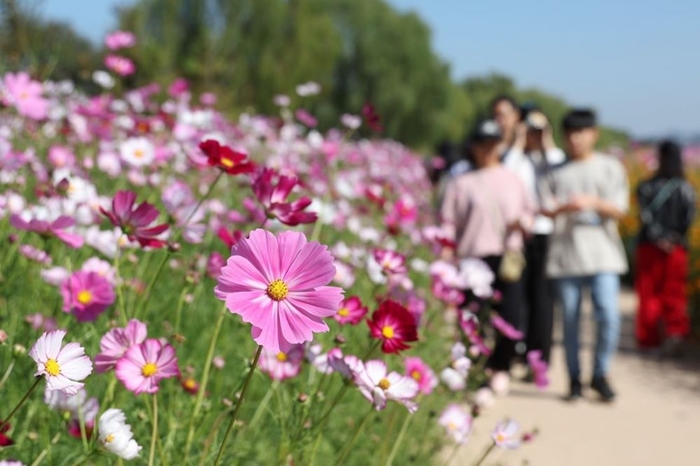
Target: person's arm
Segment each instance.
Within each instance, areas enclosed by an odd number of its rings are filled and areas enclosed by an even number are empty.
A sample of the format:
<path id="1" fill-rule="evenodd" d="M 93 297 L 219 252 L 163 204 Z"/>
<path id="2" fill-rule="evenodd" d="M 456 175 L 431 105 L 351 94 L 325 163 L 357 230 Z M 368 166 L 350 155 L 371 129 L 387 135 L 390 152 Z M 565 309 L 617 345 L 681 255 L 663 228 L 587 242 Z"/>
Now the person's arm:
<path id="1" fill-rule="evenodd" d="M 456 191 L 455 180 L 454 178 L 448 182 L 440 208 L 440 222 L 448 236 L 453 240 L 455 240 L 455 232 L 456 198 Z M 454 248 L 445 245 L 440 252 L 440 256 L 443 260 L 450 261 L 454 258 Z"/>

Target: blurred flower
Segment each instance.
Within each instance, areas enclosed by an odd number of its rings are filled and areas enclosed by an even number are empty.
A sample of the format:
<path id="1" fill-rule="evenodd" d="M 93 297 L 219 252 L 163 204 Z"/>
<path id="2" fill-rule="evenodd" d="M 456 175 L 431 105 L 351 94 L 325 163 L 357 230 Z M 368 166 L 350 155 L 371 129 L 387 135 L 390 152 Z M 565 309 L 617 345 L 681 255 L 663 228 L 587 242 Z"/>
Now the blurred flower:
<path id="1" fill-rule="evenodd" d="M 255 169 L 255 165 L 249 160 L 247 155 L 233 150 L 227 146 L 222 145 L 216 140 L 209 139 L 201 142 L 199 145 L 200 150 L 208 157 L 208 164 L 218 168 L 228 174 L 233 175 L 244 173 L 252 173 Z"/>
<path id="2" fill-rule="evenodd" d="M 413 342 L 418 340 L 417 330 L 414 316 L 404 307 L 395 301 L 387 300 L 380 304 L 379 308 L 372 314 L 371 319 L 367 321 L 370 329 L 370 335 L 371 337 L 382 341 L 382 351 L 385 353 L 397 353 L 410 347 L 405 342 Z"/>
<path id="3" fill-rule="evenodd" d="M 51 264 L 52 260 L 48 253 L 44 251 L 27 244 L 23 244 L 19 246 L 19 251 L 23 256 L 40 264 L 47 265 Z"/>
<path id="4" fill-rule="evenodd" d="M 117 50 L 122 48 L 126 48 L 133 47 L 136 43 L 136 38 L 133 33 L 126 31 L 116 31 L 106 36 L 105 41 L 105 45 L 111 50 Z"/>
<path id="5" fill-rule="evenodd" d="M 147 336 L 147 325 L 133 318 L 127 324 L 126 328 L 115 328 L 108 331 L 100 340 L 100 351 L 95 358 L 95 362 L 96 372 L 102 373 L 114 368 L 119 360 L 126 352 L 130 347 L 143 343 Z"/>
<path id="6" fill-rule="evenodd" d="M 380 360 L 371 360 L 363 364 L 360 363 L 357 375 L 355 381 L 358 387 L 365 398 L 372 402 L 377 410 L 385 409 L 387 401 L 396 401 L 402 403 L 412 414 L 419 408 L 412 400 L 419 393 L 419 387 L 417 382 L 412 378 L 403 376 L 395 372 L 388 372 L 386 364 Z"/>
<path id="7" fill-rule="evenodd" d="M 354 130 L 358 129 L 362 125 L 362 121 L 361 117 L 355 115 L 347 114 L 343 114 L 341 117 L 341 123 L 348 128 Z"/>
<path id="8" fill-rule="evenodd" d="M 200 385 L 194 378 L 190 377 L 186 377 L 181 380 L 181 385 L 184 390 L 188 393 L 192 395 L 196 395 L 199 391 Z"/>
<path id="9" fill-rule="evenodd" d="M 21 72 L 16 74 L 12 73 L 5 74 L 3 81 L 4 90 L 3 101 L 6 105 L 14 105 L 19 114 L 35 120 L 41 120 L 46 118 L 49 104 L 49 101 L 42 97 L 43 89 L 41 82 L 31 80 L 30 76 L 26 72 Z"/>
<path id="10" fill-rule="evenodd" d="M 308 127 L 313 128 L 317 126 L 318 122 L 316 118 L 304 109 L 301 108 L 296 110 L 295 115 L 298 120 L 303 124 Z"/>
<path id="11" fill-rule="evenodd" d="M 0 344 L 4 344 L 7 340 L 8 339 L 8 335 L 4 330 L 0 329 Z"/>
<path id="12" fill-rule="evenodd" d="M 504 336 L 512 340 L 518 340 L 522 339 L 524 335 L 522 331 L 516 329 L 509 323 L 498 314 L 492 313 L 490 317 L 490 321 L 493 326 Z"/>
<path id="13" fill-rule="evenodd" d="M 156 393 L 159 389 L 160 380 L 180 375 L 174 349 L 171 345 L 162 343 L 155 339 L 147 339 L 142 343 L 131 346 L 117 362 L 115 371 L 117 379 L 129 390 L 137 395 L 141 393 Z"/>
<path id="14" fill-rule="evenodd" d="M 150 246 L 156 248 L 164 246 L 165 242 L 155 237 L 168 229 L 168 224 L 163 224 L 151 227 L 148 226 L 156 220 L 159 214 L 158 210 L 151 204 L 144 202 L 135 207 L 136 193 L 129 191 L 117 191 L 112 202 L 112 208 L 109 212 L 100 207 L 101 213 L 109 218 L 113 225 L 120 227 L 131 241 L 138 241 L 142 247 Z"/>
<path id="15" fill-rule="evenodd" d="M 277 184 L 273 183 L 273 177 L 277 174 L 273 169 L 264 168 L 255 180 L 253 184 L 253 191 L 260 204 L 263 206 L 268 217 L 275 218 L 287 225 L 293 226 L 305 223 L 314 223 L 317 219 L 317 214 L 314 212 L 304 212 L 304 209 L 312 203 L 311 199 L 307 197 L 302 197 L 293 202 L 286 202 L 289 195 L 293 189 L 298 183 L 298 178 L 290 176 L 278 176 Z"/>
<path id="16" fill-rule="evenodd" d="M 126 424 L 126 417 L 122 411 L 118 409 L 111 408 L 106 411 L 100 416 L 98 429 L 99 433 L 99 441 L 104 448 L 122 458 L 128 460 L 138 457 L 142 447 L 137 444 L 133 437 L 130 425 Z"/>
<path id="17" fill-rule="evenodd" d="M 495 403 L 495 395 L 493 391 L 488 387 L 483 387 L 474 392 L 474 404 L 480 408 L 484 409 L 492 407 Z"/>
<path id="18" fill-rule="evenodd" d="M 353 355 L 343 355 L 341 348 L 332 348 L 327 354 L 329 366 L 336 372 L 338 372 L 345 379 L 354 379 L 361 368 L 362 362 L 360 359 Z"/>
<path id="19" fill-rule="evenodd" d="M 533 374 L 535 384 L 539 389 L 544 390 L 549 386 L 548 365 L 546 361 L 542 360 L 542 351 L 538 350 L 532 350 L 527 353 L 526 357 Z"/>
<path id="20" fill-rule="evenodd" d="M 63 308 L 64 312 L 72 313 L 80 322 L 93 321 L 108 307 L 114 303 L 115 299 L 114 288 L 107 279 L 95 272 L 86 272 L 81 270 L 75 272 L 67 279 L 62 282 L 61 287 L 61 292 L 63 299 Z"/>
<path id="21" fill-rule="evenodd" d="M 42 330 L 48 332 L 58 329 L 57 323 L 55 318 L 45 316 L 40 313 L 34 313 L 26 316 L 24 321 L 31 325 L 34 330 Z"/>
<path id="22" fill-rule="evenodd" d="M 284 95 L 278 94 L 280 95 L 275 95 L 273 99 L 274 104 L 281 107 L 285 107 L 289 106 L 291 102 L 290 98 L 286 95 Z"/>
<path id="23" fill-rule="evenodd" d="M 215 368 L 219 369 L 223 369 L 225 366 L 225 359 L 221 356 L 218 355 L 213 358 L 212 363 Z"/>
<path id="24" fill-rule="evenodd" d="M 121 159 L 125 162 L 134 167 L 148 167 L 152 165 L 155 159 L 155 148 L 152 142 L 147 137 L 134 137 L 122 142 L 119 148 Z"/>
<path id="25" fill-rule="evenodd" d="M 519 427 L 518 422 L 508 419 L 499 422 L 496 426 L 491 436 L 494 442 L 498 447 L 506 449 L 517 449 L 520 445 L 520 439 L 518 435 Z"/>
<path id="26" fill-rule="evenodd" d="M 117 74 L 121 76 L 126 76 L 130 75 L 134 73 L 136 68 L 132 60 L 128 58 L 121 56 L 110 54 L 105 57 L 104 63 L 107 68 L 113 71 Z"/>
<path id="27" fill-rule="evenodd" d="M 418 384 L 420 393 L 427 395 L 431 393 L 438 386 L 438 381 L 437 377 L 430 367 L 419 357 L 407 357 L 404 361 L 405 371 L 405 375 L 414 379 Z"/>
<path id="28" fill-rule="evenodd" d="M 450 365 L 441 372 L 440 377 L 441 381 L 447 385 L 450 390 L 454 391 L 463 390 L 466 386 L 466 379 L 472 364 L 471 360 L 466 355 L 466 347 L 460 342 L 456 342 L 451 349 L 450 358 L 451 360 Z"/>
<path id="29" fill-rule="evenodd" d="M 8 436 L 6 434 L 9 430 L 11 426 L 9 423 L 3 423 L 0 427 L 0 448 L 10 446 L 14 444 L 14 441 Z M 0 461 L 0 466 L 3 466 L 3 463 L 6 463 L 8 466 L 14 463 L 21 465 L 22 463 L 18 462 L 6 462 Z"/>
<path id="30" fill-rule="evenodd" d="M 347 324 L 356 325 L 364 318 L 368 311 L 367 307 L 363 306 L 358 296 L 352 296 L 341 302 L 339 310 L 332 317 L 341 324 Z"/>
<path id="31" fill-rule="evenodd" d="M 18 229 L 35 232 L 43 236 L 49 237 L 54 236 L 72 248 L 80 248 L 83 244 L 84 240 L 81 235 L 65 231 L 66 229 L 75 225 L 75 220 L 71 217 L 62 215 L 51 222 L 34 218 L 26 222 L 20 215 L 14 214 L 10 218 L 11 225 Z"/>
<path id="32" fill-rule="evenodd" d="M 468 258 L 460 261 L 459 273 L 456 279 L 459 287 L 463 289 L 470 289 L 474 295 L 480 298 L 489 298 L 494 294 L 491 286 L 495 279 L 494 273 L 485 262 L 479 259 Z"/>
<path id="33" fill-rule="evenodd" d="M 115 81 L 113 77 L 107 72 L 103 70 L 95 70 L 92 75 L 92 80 L 101 87 L 105 89 L 110 89 L 114 87 Z"/>
<path id="34" fill-rule="evenodd" d="M 401 275 L 406 274 L 407 270 L 406 265 L 406 258 L 401 254 L 394 251 L 382 249 L 375 249 L 373 252 L 373 256 L 375 260 L 381 267 L 383 272 L 388 275 Z"/>
<path id="35" fill-rule="evenodd" d="M 458 405 L 456 404 L 449 404 L 439 417 L 438 423 L 445 428 L 448 435 L 452 436 L 456 443 L 463 444 L 468 441 L 468 437 L 471 431 L 473 422 L 472 416 Z"/>
<path id="36" fill-rule="evenodd" d="M 314 333 L 330 330 L 323 319 L 335 314 L 342 299 L 342 288 L 327 286 L 335 274 L 332 257 L 326 247 L 316 242 L 308 242 L 304 234 L 300 232 L 286 231 L 276 236 L 262 229 L 255 229 L 246 239 L 242 239 L 233 249 L 226 265 L 222 269 L 215 291 L 216 296 L 225 302 L 230 311 L 240 315 L 244 321 L 252 324 L 252 334 L 255 341 L 271 353 L 285 352 L 291 349 L 292 345 L 312 341 Z"/>
<path id="37" fill-rule="evenodd" d="M 229 250 L 241 240 L 244 236 L 242 231 L 238 230 L 231 231 L 226 228 L 222 226 L 217 231 L 217 237 L 226 245 Z"/>
<path id="38" fill-rule="evenodd" d="M 66 333 L 63 329 L 50 332 L 45 332 L 41 335 L 28 354 L 37 364 L 37 370 L 34 376 L 44 376 L 47 383 L 46 390 L 59 390 L 68 395 L 74 395 L 85 385 L 79 381 L 86 378 L 92 371 L 92 363 L 89 357 L 85 355 L 85 349 L 77 343 L 69 343 L 62 347 L 62 341 Z"/>
<path id="39" fill-rule="evenodd" d="M 281 381 L 286 379 L 295 377 L 301 370 L 301 366 L 304 356 L 304 352 L 303 345 L 292 345 L 288 351 L 282 352 L 283 351 L 275 352 L 264 349 L 259 362 L 260 370 L 264 373 L 268 374 L 271 379 Z"/>
<path id="40" fill-rule="evenodd" d="M 222 255 L 218 251 L 213 251 L 209 256 L 207 262 L 207 273 L 210 277 L 214 279 L 218 279 L 221 273 L 221 269 L 226 265 L 226 261 Z"/>
<path id="41" fill-rule="evenodd" d="M 362 109 L 362 114 L 364 118 L 366 124 L 370 130 L 377 132 L 382 132 L 384 129 L 380 122 L 380 118 L 374 106 L 371 102 L 366 102 Z"/>
<path id="42" fill-rule="evenodd" d="M 311 96 L 319 94 L 321 90 L 321 86 L 315 82 L 310 81 L 303 84 L 296 86 L 296 93 L 300 96 L 304 97 Z"/>

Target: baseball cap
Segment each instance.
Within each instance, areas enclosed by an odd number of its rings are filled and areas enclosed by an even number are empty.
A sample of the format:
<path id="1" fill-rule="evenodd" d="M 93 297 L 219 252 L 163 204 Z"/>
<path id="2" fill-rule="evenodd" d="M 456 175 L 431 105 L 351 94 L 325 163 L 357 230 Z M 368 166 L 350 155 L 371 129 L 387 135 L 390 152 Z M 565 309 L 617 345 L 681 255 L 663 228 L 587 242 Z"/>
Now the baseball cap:
<path id="1" fill-rule="evenodd" d="M 479 142 L 489 140 L 496 141 L 500 141 L 502 138 L 502 134 L 499 126 L 494 120 L 489 119 L 478 122 L 474 130 L 472 133 L 471 138 L 471 142 Z"/>

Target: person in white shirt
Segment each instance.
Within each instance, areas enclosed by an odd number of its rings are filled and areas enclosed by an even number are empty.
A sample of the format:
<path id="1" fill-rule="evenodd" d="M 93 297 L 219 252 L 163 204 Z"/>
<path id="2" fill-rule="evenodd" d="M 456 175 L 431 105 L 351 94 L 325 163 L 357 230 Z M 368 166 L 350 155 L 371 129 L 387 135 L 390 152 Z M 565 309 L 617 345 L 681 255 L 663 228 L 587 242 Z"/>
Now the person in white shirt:
<path id="1" fill-rule="evenodd" d="M 546 266 L 549 237 L 553 230 L 553 220 L 541 214 L 542 200 L 538 187 L 552 168 L 561 165 L 566 159 L 564 152 L 555 145 L 551 126 L 546 116 L 539 110 L 532 108 L 523 113 L 523 120 L 516 128 L 513 142 L 504 156 L 503 162 L 506 167 L 518 173 L 537 204 L 538 214 L 535 219 L 531 235 L 526 243 L 525 254 L 527 263 L 523 278 L 525 283 L 525 313 L 527 320 L 525 345 L 527 351 L 539 350 L 544 361 L 549 362 L 552 339 L 553 317 L 553 300 L 552 285 L 546 274 Z"/>

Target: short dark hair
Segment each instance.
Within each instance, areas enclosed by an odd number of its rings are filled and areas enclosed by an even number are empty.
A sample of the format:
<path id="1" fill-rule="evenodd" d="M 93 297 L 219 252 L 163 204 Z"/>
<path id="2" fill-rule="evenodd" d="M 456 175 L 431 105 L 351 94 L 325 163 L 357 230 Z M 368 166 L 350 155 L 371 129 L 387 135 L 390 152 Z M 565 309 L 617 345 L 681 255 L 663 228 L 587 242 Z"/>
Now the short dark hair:
<path id="1" fill-rule="evenodd" d="M 584 129 L 597 127 L 597 120 L 595 112 L 592 109 L 582 108 L 570 110 L 563 119 L 562 124 L 564 131 Z"/>
<path id="2" fill-rule="evenodd" d="M 493 110 L 497 104 L 504 101 L 509 103 L 516 111 L 520 112 L 520 108 L 515 99 L 515 98 L 507 94 L 499 94 L 491 100 L 489 108 Z"/>
<path id="3" fill-rule="evenodd" d="M 658 147 L 658 168 L 656 174 L 656 178 L 664 178 L 668 179 L 673 178 L 684 178 L 684 173 L 682 157 L 682 149 L 677 143 L 671 140 L 663 140 Z"/>

